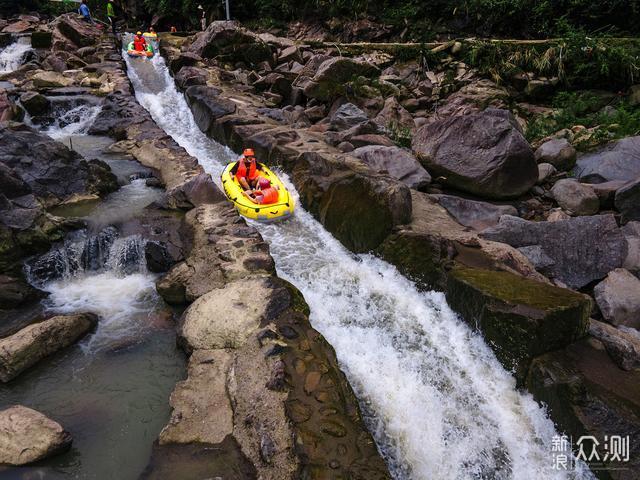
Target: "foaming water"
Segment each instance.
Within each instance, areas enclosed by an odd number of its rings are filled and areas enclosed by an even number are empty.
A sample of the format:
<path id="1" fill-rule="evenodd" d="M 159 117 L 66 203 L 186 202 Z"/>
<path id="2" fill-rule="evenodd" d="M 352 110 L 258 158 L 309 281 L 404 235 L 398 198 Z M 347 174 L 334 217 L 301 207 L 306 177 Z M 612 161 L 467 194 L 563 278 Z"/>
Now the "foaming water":
<path id="1" fill-rule="evenodd" d="M 26 53 L 32 50 L 30 42 L 30 38 L 25 36 L 26 37 L 20 37 L 16 42 L 12 43 L 3 49 L 0 53 L 0 74 L 13 72 L 21 66 Z"/>
<path id="2" fill-rule="evenodd" d="M 155 290 L 155 277 L 147 273 L 136 273 L 122 276 L 110 271 L 97 274 L 84 274 L 70 280 L 62 280 L 49 283 L 45 289 L 51 294 L 47 299 L 47 305 L 51 311 L 62 314 L 83 311 L 92 311 L 102 318 L 95 334 L 89 337 L 82 344 L 83 349 L 88 353 L 114 346 L 123 339 L 135 339 L 138 334 L 144 334 L 148 312 L 158 307 L 159 300 Z"/>
<path id="3" fill-rule="evenodd" d="M 333 238 L 309 213 L 300 207 L 290 221 L 271 225 L 253 223 L 269 243 L 279 274 L 301 290 L 310 306 L 312 324 L 333 344 L 341 365 L 357 393 L 368 424 L 396 479 L 533 479 L 593 478 L 589 471 L 570 473 L 552 471 L 551 439 L 556 432 L 546 413 L 531 397 L 516 390 L 514 379 L 501 366 L 486 343 L 451 311 L 441 293 L 421 292 L 392 266 L 370 255 L 354 255 Z M 183 97 L 176 89 L 162 59 L 140 66 L 127 59 L 130 77 L 136 89 L 137 98 L 163 128 L 216 178 L 225 164 L 235 158 L 231 151 L 206 137 L 197 127 Z"/>
<path id="4" fill-rule="evenodd" d="M 47 135 L 56 140 L 62 141 L 74 135 L 86 134 L 89 129 L 99 114 L 102 108 L 100 105 L 79 105 L 68 110 L 60 112 L 54 112 L 54 123 L 43 130 Z"/>
<path id="5" fill-rule="evenodd" d="M 154 121 L 191 155 L 195 157 L 212 176 L 217 181 L 226 163 L 235 159 L 233 152 L 228 148 L 216 142 L 212 141 L 200 131 L 184 98 L 176 89 L 175 84 L 162 57 L 157 55 L 151 59 L 132 58 L 123 53 L 128 69 L 128 75 L 134 86 L 136 99 L 151 115 Z"/>

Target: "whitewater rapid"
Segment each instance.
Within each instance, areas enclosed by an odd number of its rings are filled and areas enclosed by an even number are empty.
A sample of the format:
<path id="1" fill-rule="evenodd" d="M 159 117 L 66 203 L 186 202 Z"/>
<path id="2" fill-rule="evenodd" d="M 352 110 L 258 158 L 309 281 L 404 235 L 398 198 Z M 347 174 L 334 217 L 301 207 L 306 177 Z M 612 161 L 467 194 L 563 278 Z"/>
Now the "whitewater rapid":
<path id="1" fill-rule="evenodd" d="M 29 36 L 24 36 L 19 38 L 14 42 L 5 47 L 0 53 L 0 74 L 13 72 L 20 67 L 26 54 L 32 49 Z"/>
<path id="2" fill-rule="evenodd" d="M 395 479 L 502 479 L 525 480 L 579 478 L 593 478 L 589 472 L 568 473 L 552 471 L 551 441 L 556 432 L 545 411 L 527 394 L 517 391 L 513 377 L 504 370 L 484 341 L 452 312 L 441 293 L 421 292 L 392 266 L 370 255 L 354 255 L 333 238 L 298 202 L 296 215 L 289 221 L 272 225 L 253 223 L 269 244 L 279 275 L 294 284 L 303 294 L 311 309 L 310 321 L 335 348 L 340 364 L 357 393 L 369 427 Z M 236 158 L 232 151 L 205 136 L 198 128 L 182 95 L 177 91 L 163 59 L 158 56 L 149 62 L 125 56 L 130 78 L 135 88 L 137 100 L 149 111 L 155 121 L 182 146 L 217 180 L 226 163 Z"/>

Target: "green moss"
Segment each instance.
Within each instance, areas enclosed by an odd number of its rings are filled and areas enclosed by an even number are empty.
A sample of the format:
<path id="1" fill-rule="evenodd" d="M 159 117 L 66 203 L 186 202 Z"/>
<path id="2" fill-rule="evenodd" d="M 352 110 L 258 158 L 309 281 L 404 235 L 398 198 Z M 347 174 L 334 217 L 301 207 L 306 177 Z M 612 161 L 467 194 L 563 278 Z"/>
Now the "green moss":
<path id="1" fill-rule="evenodd" d="M 508 272 L 484 270 L 457 266 L 449 275 L 496 299 L 512 305 L 523 305 L 548 312 L 554 310 L 574 307 L 588 303 L 588 299 L 584 296 L 567 289 L 563 289 L 550 285 L 527 279 Z"/>

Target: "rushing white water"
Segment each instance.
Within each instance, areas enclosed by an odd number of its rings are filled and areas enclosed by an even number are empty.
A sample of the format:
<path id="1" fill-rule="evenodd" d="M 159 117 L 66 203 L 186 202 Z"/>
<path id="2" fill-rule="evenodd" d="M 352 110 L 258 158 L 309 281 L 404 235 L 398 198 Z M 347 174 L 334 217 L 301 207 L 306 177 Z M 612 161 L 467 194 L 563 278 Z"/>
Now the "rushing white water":
<path id="1" fill-rule="evenodd" d="M 69 110 L 55 114 L 55 122 L 43 131 L 52 138 L 61 141 L 63 141 L 74 135 L 86 134 L 88 130 L 94 122 L 102 108 L 100 105 L 94 105 L 87 104 L 77 106 Z"/>
<path id="2" fill-rule="evenodd" d="M 254 224 L 269 243 L 279 274 L 301 290 L 310 306 L 312 323 L 334 346 L 341 365 L 358 394 L 368 424 L 396 479 L 535 479 L 592 478 L 589 471 L 570 473 L 552 471 L 551 439 L 556 432 L 545 412 L 531 397 L 516 390 L 514 380 L 502 367 L 484 341 L 453 313 L 441 293 L 421 292 L 392 266 L 370 255 L 355 255 L 348 251 L 302 208 L 298 206 L 296 214 L 290 221 L 272 225 Z M 161 57 L 145 63 L 126 58 L 138 101 L 149 111 L 156 122 L 217 178 L 225 163 L 234 159 L 232 152 L 206 137 L 197 127 L 183 97 L 177 91 Z"/>
<path id="3" fill-rule="evenodd" d="M 29 36 L 19 37 L 18 40 L 4 48 L 0 53 L 0 74 L 13 72 L 20 67 L 26 54 L 32 49 Z"/>

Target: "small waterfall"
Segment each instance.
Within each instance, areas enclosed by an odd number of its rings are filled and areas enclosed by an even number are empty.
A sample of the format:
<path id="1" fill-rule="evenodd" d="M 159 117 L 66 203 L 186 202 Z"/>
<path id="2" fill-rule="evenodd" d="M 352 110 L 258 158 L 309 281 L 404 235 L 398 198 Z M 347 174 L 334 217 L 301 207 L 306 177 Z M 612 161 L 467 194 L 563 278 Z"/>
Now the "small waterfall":
<path id="1" fill-rule="evenodd" d="M 45 128 L 44 132 L 52 138 L 58 140 L 62 140 L 71 136 L 85 134 L 94 122 L 102 108 L 101 105 L 82 104 L 69 109 L 64 106 L 54 107 L 52 114 L 52 122 Z"/>
<path id="2" fill-rule="evenodd" d="M 13 43 L 4 48 L 0 53 L 0 74 L 13 72 L 21 66 L 27 53 L 32 50 L 29 36 L 23 36 L 25 37 L 20 37 Z"/>
<path id="3" fill-rule="evenodd" d="M 134 273 L 144 273 L 146 269 L 144 250 L 146 242 L 141 236 L 137 235 L 120 238 L 115 227 L 110 226 L 93 235 L 89 235 L 85 232 L 81 232 L 66 239 L 62 245 L 39 257 L 26 265 L 27 275 L 31 283 L 45 289 L 47 284 L 53 281 L 69 280 L 80 275 L 92 272 L 109 271 L 117 275 L 128 275 Z"/>

